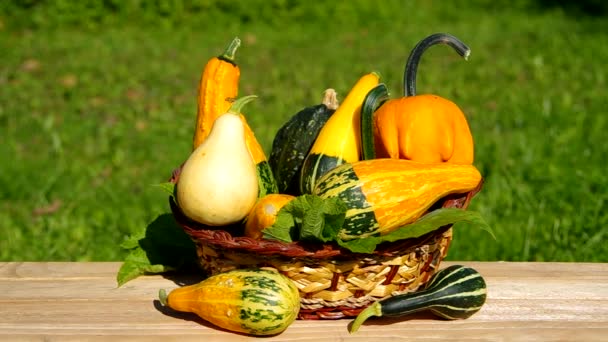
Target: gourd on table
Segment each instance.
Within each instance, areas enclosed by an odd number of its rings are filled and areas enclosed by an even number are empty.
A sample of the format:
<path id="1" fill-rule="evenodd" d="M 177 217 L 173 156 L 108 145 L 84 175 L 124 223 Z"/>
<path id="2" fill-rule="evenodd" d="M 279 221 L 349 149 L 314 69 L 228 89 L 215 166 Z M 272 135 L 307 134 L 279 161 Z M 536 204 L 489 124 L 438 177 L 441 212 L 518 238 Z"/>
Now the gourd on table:
<path id="1" fill-rule="evenodd" d="M 484 279 L 475 269 L 461 265 L 452 265 L 440 271 L 433 276 L 423 289 L 415 292 L 398 295 L 375 302 L 361 312 L 351 324 L 349 331 L 353 333 L 357 331 L 365 320 L 373 316 L 392 317 L 397 317 L 428 310 L 439 317 L 450 320 L 465 319 L 479 311 L 486 301 L 487 293 L 487 287 Z"/>
<path id="2" fill-rule="evenodd" d="M 210 277 L 197 284 L 176 288 L 167 295 L 163 289 L 159 290 L 159 299 L 161 303 L 176 311 L 195 313 L 203 319 L 217 326 L 231 331 L 254 335 L 273 335 L 283 332 L 296 318 L 300 309 L 300 298 L 298 290 L 292 281 L 275 270 L 269 269 L 241 269 L 221 273 Z"/>

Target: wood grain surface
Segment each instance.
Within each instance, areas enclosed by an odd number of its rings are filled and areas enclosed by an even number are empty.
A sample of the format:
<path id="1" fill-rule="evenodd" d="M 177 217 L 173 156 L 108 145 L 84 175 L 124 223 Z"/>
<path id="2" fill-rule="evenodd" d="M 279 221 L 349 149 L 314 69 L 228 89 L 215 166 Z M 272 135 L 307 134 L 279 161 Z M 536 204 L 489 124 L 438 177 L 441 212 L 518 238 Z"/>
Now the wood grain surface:
<path id="1" fill-rule="evenodd" d="M 348 334 L 349 319 L 330 321 L 296 321 L 283 333 L 278 336 L 259 338 L 263 341 L 386 341 L 390 340 L 419 341 L 608 341 L 608 263 L 537 263 L 461 262 L 474 268 L 484 276 L 488 286 L 488 299 L 482 310 L 467 320 L 446 321 L 424 314 L 398 319 L 369 319 L 356 334 Z M 151 276 L 141 277 L 118 288 L 115 279 L 120 263 L 9 262 L 0 264 L 0 341 L 243 341 L 257 338 L 219 330 L 191 314 L 176 314 L 161 307 L 156 299 L 160 288 L 170 289 L 199 280 L 197 275 Z M 454 263 L 443 262 L 442 268 Z"/>

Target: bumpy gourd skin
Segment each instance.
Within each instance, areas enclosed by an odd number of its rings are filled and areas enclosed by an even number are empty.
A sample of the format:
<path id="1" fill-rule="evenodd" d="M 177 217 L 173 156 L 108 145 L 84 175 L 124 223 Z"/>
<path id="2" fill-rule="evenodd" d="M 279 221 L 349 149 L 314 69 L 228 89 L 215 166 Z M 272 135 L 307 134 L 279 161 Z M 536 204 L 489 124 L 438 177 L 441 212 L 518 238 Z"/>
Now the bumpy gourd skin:
<path id="1" fill-rule="evenodd" d="M 213 276 L 197 284 L 186 286 L 172 290 L 168 296 L 161 289 L 160 296 L 160 302 L 177 311 L 195 313 L 203 319 L 217 326 L 230 331 L 254 335 L 275 335 L 285 330 L 296 318 L 300 309 L 300 298 L 298 290 L 293 281 L 274 270 L 266 269 L 244 269 L 225 272 Z"/>
<path id="2" fill-rule="evenodd" d="M 466 119 L 463 113 L 457 105 L 447 99 L 434 95 L 419 95 L 389 100 L 378 109 L 375 114 L 374 131 L 376 152 L 377 158 L 385 158 L 406 159 L 426 163 L 447 162 L 463 164 L 472 164 L 474 159 L 474 150 L 473 139 Z"/>
<path id="3" fill-rule="evenodd" d="M 240 45 L 240 38 L 234 38 L 222 55 L 210 58 L 203 70 L 199 84 L 199 89 L 197 109 L 197 116 L 193 141 L 193 150 L 197 148 L 207 137 L 210 133 L 216 118 L 227 112 L 231 105 L 238 95 L 238 86 L 240 75 L 240 70 L 238 66 L 235 62 L 235 55 L 236 51 Z"/>

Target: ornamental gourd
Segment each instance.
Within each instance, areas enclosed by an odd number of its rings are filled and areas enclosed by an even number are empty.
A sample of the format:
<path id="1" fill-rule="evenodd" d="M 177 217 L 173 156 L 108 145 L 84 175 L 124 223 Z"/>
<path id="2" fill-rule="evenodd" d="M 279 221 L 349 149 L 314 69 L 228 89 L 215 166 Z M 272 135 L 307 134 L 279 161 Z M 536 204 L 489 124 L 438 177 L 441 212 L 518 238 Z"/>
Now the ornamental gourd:
<path id="1" fill-rule="evenodd" d="M 230 331 L 254 335 L 273 335 L 283 332 L 296 318 L 300 309 L 300 298 L 298 290 L 294 283 L 289 279 L 275 270 L 267 269 L 240 269 L 217 274 L 199 283 L 174 289 L 167 295 L 164 290 L 159 290 L 159 297 L 161 304 L 165 305 L 176 311 L 194 313 L 203 319 L 217 326 Z"/>
<path id="2" fill-rule="evenodd" d="M 269 194 L 260 199 L 259 199 L 247 217 L 245 225 L 244 235 L 251 238 L 257 239 L 261 239 L 263 235 L 263 230 L 273 225 L 276 221 L 279 210 L 295 198 L 295 197 L 288 194 Z"/>
<path id="3" fill-rule="evenodd" d="M 193 150 L 203 143 L 210 133 L 216 119 L 227 111 L 235 100 L 238 94 L 238 86 L 240 78 L 240 70 L 235 61 L 236 51 L 242 42 L 236 36 L 221 55 L 211 58 L 206 64 L 200 79 L 197 112 L 197 116 L 193 141 Z M 276 193 L 278 190 L 264 151 L 246 120 L 245 116 L 241 114 L 240 118 L 244 125 L 247 148 L 255 163 L 258 176 L 259 187 L 259 198 L 269 193 Z"/>
<path id="4" fill-rule="evenodd" d="M 344 241 L 386 234 L 415 221 L 425 213 L 439 200 L 450 194 L 466 193 L 476 188 L 483 178 L 474 165 L 446 163 L 422 163 L 409 160 L 384 158 L 353 162 L 336 167 L 319 179 L 313 193 L 323 198 L 338 197 L 347 205 L 344 224 L 338 234 L 339 238 Z"/>
<path id="5" fill-rule="evenodd" d="M 472 268 L 460 265 L 452 265 L 436 273 L 429 281 L 422 290 L 410 293 L 399 294 L 376 302 L 369 306 L 358 315 L 351 325 L 349 332 L 355 333 L 364 321 L 373 316 L 392 317 L 399 317 L 427 310 L 436 315 L 447 320 L 466 319 L 479 311 L 486 301 L 487 293 L 487 287 L 482 275 Z"/>
<path id="6" fill-rule="evenodd" d="M 256 203 L 259 188 L 256 167 L 245 143 L 245 128 L 240 116 L 240 110 L 243 105 L 256 97 L 252 95 L 236 100 L 227 112 L 216 119 L 206 140 L 193 151 L 182 167 L 180 175 L 176 185 L 176 199 L 179 207 L 185 216 L 194 221 L 209 226 L 223 226 L 239 222 L 246 216 Z"/>
<path id="7" fill-rule="evenodd" d="M 361 77 L 349 92 L 336 111 L 324 125 L 303 163 L 300 176 L 300 189 L 302 194 L 311 194 L 318 179 L 330 170 L 342 164 L 360 160 L 361 149 L 360 128 L 360 120 L 361 107 L 366 94 L 378 84 L 380 77 L 378 73 L 372 72 Z"/>
<path id="8" fill-rule="evenodd" d="M 379 101 L 387 99 L 387 94 L 380 94 L 379 100 L 367 102 L 372 108 L 364 108 L 364 111 L 375 111 L 373 118 L 373 127 L 374 139 L 373 154 L 367 154 L 369 158 L 399 158 L 428 163 L 443 162 L 472 164 L 474 159 L 474 152 L 473 139 L 465 116 L 458 106 L 451 101 L 433 94 L 416 95 L 415 81 L 418 64 L 421 56 L 428 47 L 441 43 L 448 44 L 466 59 L 470 52 L 469 48 L 455 37 L 447 34 L 440 33 L 429 36 L 418 43 L 408 58 L 404 75 L 404 97 L 389 100 L 380 105 Z"/>
<path id="9" fill-rule="evenodd" d="M 300 173 L 304 160 L 309 153 L 311 148 L 325 124 L 335 111 L 338 106 L 337 94 L 334 89 L 327 89 L 321 104 L 316 105 L 304 108 L 293 116 L 277 131 L 272 144 L 272 149 L 268 161 L 276 180 L 279 192 L 283 194 L 300 195 Z"/>

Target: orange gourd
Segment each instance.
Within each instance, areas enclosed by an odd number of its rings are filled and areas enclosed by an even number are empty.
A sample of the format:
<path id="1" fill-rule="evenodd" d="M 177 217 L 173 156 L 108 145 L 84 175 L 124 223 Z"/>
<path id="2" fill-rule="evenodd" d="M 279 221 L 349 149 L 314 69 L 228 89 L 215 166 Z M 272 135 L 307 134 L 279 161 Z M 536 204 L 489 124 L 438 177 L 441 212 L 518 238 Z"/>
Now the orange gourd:
<path id="1" fill-rule="evenodd" d="M 467 58 L 470 51 L 466 45 L 456 38 L 448 34 L 439 33 L 430 36 L 421 41 L 413 50 L 407 62 L 404 78 L 405 97 L 388 100 L 376 110 L 373 120 L 374 150 L 376 158 L 394 158 L 405 159 L 427 163 L 446 162 L 464 164 L 472 164 L 474 159 L 474 148 L 473 139 L 465 115 L 456 104 L 449 100 L 433 94 L 416 95 L 415 80 L 418 63 L 421 55 L 427 48 L 435 44 L 442 43 L 448 44 L 453 47 L 463 56 Z"/>
<path id="2" fill-rule="evenodd" d="M 176 311 L 194 313 L 206 321 L 227 330 L 252 335 L 275 335 L 281 333 L 296 319 L 300 309 L 300 297 L 299 292 L 294 282 L 274 269 L 266 268 L 253 268 L 249 269 L 236 269 L 216 274 L 196 284 L 175 288 L 168 294 L 162 288 L 159 292 L 159 299 L 162 304 Z"/>
<path id="3" fill-rule="evenodd" d="M 197 148 L 208 136 L 217 117 L 227 112 L 231 105 L 238 95 L 238 86 L 240 75 L 240 70 L 235 61 L 235 54 L 241 42 L 239 38 L 235 38 L 221 55 L 211 58 L 204 67 L 199 84 L 199 89 L 196 125 L 193 140 L 193 150 Z"/>
<path id="4" fill-rule="evenodd" d="M 258 201 L 249 214 L 246 221 L 244 235 L 256 239 L 261 239 L 263 234 L 264 229 L 271 226 L 275 223 L 279 210 L 294 199 L 294 196 L 286 194 L 269 194 L 258 200 Z"/>
<path id="5" fill-rule="evenodd" d="M 385 234 L 416 221 L 436 203 L 447 195 L 467 193 L 478 187 L 483 178 L 474 165 L 449 163 L 424 163 L 401 159 L 382 158 L 344 164 L 331 170 L 318 180 L 313 193 L 325 199 L 338 197 L 343 201 L 347 208 L 344 224 L 337 236 L 344 241 Z"/>

